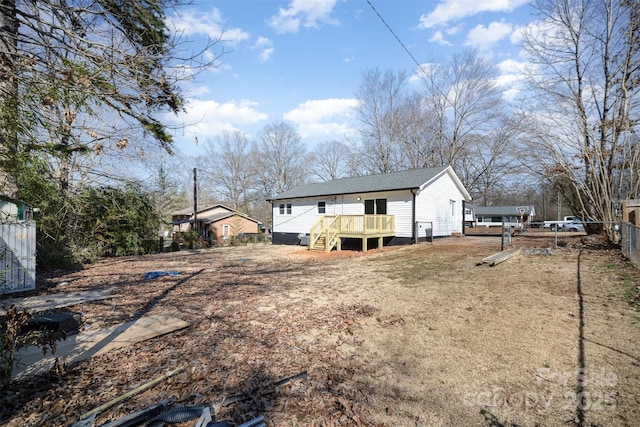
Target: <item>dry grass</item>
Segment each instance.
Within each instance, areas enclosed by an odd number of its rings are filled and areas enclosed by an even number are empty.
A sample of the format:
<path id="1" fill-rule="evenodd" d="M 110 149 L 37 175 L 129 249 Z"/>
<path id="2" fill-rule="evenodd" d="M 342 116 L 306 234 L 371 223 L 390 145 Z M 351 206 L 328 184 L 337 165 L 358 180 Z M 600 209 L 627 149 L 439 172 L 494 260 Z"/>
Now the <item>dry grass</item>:
<path id="1" fill-rule="evenodd" d="M 429 244 L 356 253 L 311 254 L 298 248 L 260 245 L 105 261 L 79 272 L 52 277 L 50 282 L 69 281 L 64 290 L 116 286 L 121 296 L 115 304 L 109 301 L 76 307 L 92 325 L 108 325 L 126 320 L 142 312 L 169 311 L 194 324 L 190 329 L 96 358 L 77 366 L 61 377 L 33 380 L 40 391 L 28 394 L 29 384 L 18 384 L 3 396 L 2 422 L 8 425 L 59 425 L 177 365 L 187 364 L 186 372 L 104 413 L 102 419 L 118 417 L 171 396 L 183 404 L 212 403 L 224 396 L 249 397 L 215 405 L 217 418 L 239 422 L 265 412 L 268 425 L 505 426 L 565 425 L 632 426 L 640 419 L 639 400 L 640 327 L 637 313 L 629 303 L 630 291 L 640 284 L 638 271 L 629 268 L 615 251 L 583 249 L 577 237 L 552 255 L 520 256 L 495 267 L 477 266 L 477 262 L 501 248 L 496 238 L 448 239 Z M 182 277 L 142 281 L 142 273 L 153 270 L 180 270 Z M 308 378 L 273 389 L 275 380 L 306 370 Z"/>

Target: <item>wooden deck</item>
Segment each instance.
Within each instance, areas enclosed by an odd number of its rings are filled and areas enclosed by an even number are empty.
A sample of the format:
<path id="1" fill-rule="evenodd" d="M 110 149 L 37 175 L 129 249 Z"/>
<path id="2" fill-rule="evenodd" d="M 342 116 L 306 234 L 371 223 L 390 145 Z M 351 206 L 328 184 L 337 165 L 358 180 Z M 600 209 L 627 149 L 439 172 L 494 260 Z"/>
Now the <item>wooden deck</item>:
<path id="1" fill-rule="evenodd" d="M 338 250 L 341 250 L 341 238 L 357 238 L 362 239 L 363 245 L 363 252 L 367 252 L 367 239 L 372 238 L 378 238 L 378 247 L 382 247 L 384 237 L 395 236 L 395 217 L 392 215 L 325 215 L 316 222 L 311 228 L 310 233 L 309 250 L 324 250 L 329 253 L 334 247 Z"/>

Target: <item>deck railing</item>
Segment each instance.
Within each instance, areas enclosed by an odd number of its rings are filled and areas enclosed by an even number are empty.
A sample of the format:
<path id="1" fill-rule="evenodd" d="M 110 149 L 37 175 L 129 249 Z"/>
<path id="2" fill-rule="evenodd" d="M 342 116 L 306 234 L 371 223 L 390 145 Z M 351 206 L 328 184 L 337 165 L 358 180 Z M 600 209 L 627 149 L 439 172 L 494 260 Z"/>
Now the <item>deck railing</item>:
<path id="1" fill-rule="evenodd" d="M 361 235 L 373 235 L 393 233 L 395 230 L 395 216 L 391 215 L 339 215 L 339 230 L 340 234 Z"/>
<path id="2" fill-rule="evenodd" d="M 310 231 L 309 248 L 312 249 L 321 237 L 325 236 L 325 250 L 330 250 L 341 236 L 343 237 L 366 238 L 367 236 L 376 237 L 384 235 L 393 235 L 395 232 L 395 217 L 392 215 L 325 215 L 317 220 L 312 226 Z"/>
<path id="3" fill-rule="evenodd" d="M 309 248 L 313 248 L 321 237 L 325 235 L 325 246 L 328 242 L 329 234 L 335 234 L 337 230 L 337 223 L 338 216 L 332 215 L 325 215 L 318 219 L 312 226 L 310 230 Z M 331 232 L 327 231 L 331 229 Z"/>

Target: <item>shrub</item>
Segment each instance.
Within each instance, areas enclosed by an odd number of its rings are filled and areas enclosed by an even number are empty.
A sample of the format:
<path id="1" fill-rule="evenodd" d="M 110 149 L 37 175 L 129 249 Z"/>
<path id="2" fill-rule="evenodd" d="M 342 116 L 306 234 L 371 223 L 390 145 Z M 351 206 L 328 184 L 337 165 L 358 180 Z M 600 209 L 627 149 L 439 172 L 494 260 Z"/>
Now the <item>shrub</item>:
<path id="1" fill-rule="evenodd" d="M 55 353 L 57 340 L 67 337 L 63 332 L 51 331 L 45 329 L 23 332 L 32 318 L 32 315 L 25 309 L 20 310 L 12 305 L 7 311 L 5 318 L 0 324 L 0 386 L 3 388 L 9 384 L 14 364 L 20 360 L 16 360 L 17 351 L 23 348 L 34 345 L 42 349 L 44 354 L 48 352 Z"/>

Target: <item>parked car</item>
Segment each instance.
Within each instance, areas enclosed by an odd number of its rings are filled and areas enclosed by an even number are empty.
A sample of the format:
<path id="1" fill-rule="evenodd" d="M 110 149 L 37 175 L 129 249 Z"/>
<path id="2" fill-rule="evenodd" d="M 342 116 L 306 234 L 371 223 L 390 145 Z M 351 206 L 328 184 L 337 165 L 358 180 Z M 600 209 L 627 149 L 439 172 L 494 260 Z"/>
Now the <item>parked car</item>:
<path id="1" fill-rule="evenodd" d="M 563 224 L 561 229 L 562 231 L 575 232 L 584 232 L 585 230 L 584 225 L 582 221 L 576 220 L 572 220 L 574 221 L 568 222 Z"/>
<path id="2" fill-rule="evenodd" d="M 548 228 L 552 231 L 556 231 L 556 230 L 560 231 L 564 229 L 564 225 L 568 224 L 581 223 L 580 218 L 573 216 L 565 216 L 563 220 L 559 221 L 544 221 L 544 228 Z M 566 231 L 568 230 L 563 230 Z"/>

